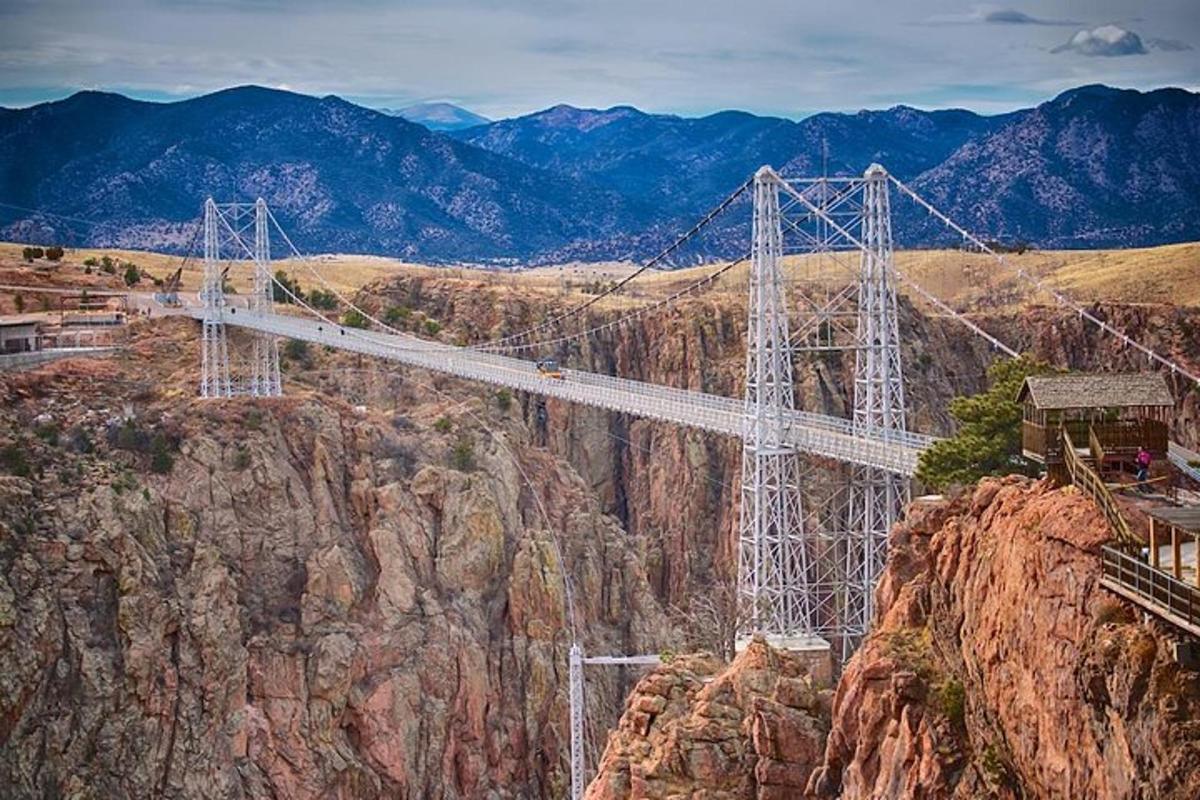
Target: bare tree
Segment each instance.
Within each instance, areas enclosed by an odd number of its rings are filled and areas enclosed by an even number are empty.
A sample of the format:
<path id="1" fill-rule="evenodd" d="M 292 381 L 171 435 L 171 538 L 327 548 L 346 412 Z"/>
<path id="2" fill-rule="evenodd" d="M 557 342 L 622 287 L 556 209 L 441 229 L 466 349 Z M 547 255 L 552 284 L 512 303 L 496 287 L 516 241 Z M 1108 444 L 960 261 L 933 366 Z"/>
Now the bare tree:
<path id="1" fill-rule="evenodd" d="M 744 622 L 750 618 L 750 611 L 743 599 L 739 597 L 735 583 L 730 577 L 722 576 L 711 586 L 695 592 L 688 597 L 684 603 L 670 606 L 667 613 L 672 624 L 680 634 L 686 649 L 693 652 L 708 651 L 728 662 L 734 658 L 737 635 Z"/>

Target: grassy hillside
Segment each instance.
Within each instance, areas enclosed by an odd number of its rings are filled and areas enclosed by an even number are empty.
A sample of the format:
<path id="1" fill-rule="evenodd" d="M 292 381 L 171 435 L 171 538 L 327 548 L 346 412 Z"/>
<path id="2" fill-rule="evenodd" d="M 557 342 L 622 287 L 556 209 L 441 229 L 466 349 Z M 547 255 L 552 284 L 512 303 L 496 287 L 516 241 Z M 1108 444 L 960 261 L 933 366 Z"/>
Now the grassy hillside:
<path id="1" fill-rule="evenodd" d="M 1100 251 L 1038 251 L 1006 256 L 1004 265 L 987 256 L 956 251 L 903 251 L 897 254 L 897 266 L 906 275 L 956 308 L 981 311 L 1006 308 L 1031 302 L 1052 302 L 1016 275 L 1018 268 L 1063 290 L 1079 302 L 1110 301 L 1200 306 L 1200 242 L 1150 248 Z M 506 273 L 428 267 L 382 257 L 349 255 L 316 256 L 306 262 L 280 260 L 273 267 L 289 273 L 305 290 L 320 286 L 314 271 L 340 292 L 353 292 L 374 281 L 394 275 L 432 270 L 444 275 L 451 271 L 472 279 L 534 287 L 556 296 L 566 293 L 584 301 L 599 287 L 629 275 L 636 267 L 627 263 L 573 264 Z M 69 250 L 54 274 L 39 274 L 21 259 L 21 244 L 0 243 L 0 284 L 66 285 L 121 288 L 120 275 L 85 274 L 84 261 L 106 255 L 120 262 L 131 261 L 155 277 L 164 277 L 182 264 L 180 257 L 140 251 L 87 249 Z M 859 265 L 856 255 L 845 253 L 834 256 L 789 257 L 784 268 L 788 279 L 819 293 L 849 281 Z M 652 272 L 631 283 L 622 294 L 602 300 L 604 307 L 625 308 L 659 299 L 721 268 L 719 264 L 666 272 Z M 733 295 L 745 293 L 749 266 L 743 263 L 726 274 L 707 291 Z M 194 258 L 185 264 L 183 290 L 196 291 L 202 274 L 202 264 Z M 230 271 L 230 282 L 239 293 L 249 289 L 250 271 L 247 263 L 237 263 Z M 152 287 L 145 281 L 138 289 L 148 292 Z"/>

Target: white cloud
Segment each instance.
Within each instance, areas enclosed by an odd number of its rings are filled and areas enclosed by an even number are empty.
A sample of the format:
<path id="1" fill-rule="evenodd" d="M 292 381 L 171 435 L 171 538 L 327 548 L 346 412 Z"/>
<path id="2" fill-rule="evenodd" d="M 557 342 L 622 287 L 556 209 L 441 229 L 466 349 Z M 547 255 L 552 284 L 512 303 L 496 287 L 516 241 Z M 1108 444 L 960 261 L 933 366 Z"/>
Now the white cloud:
<path id="1" fill-rule="evenodd" d="M 1069 41 L 1055 48 L 1052 52 L 1057 53 L 1072 51 L 1087 56 L 1115 57 L 1133 55 L 1143 55 L 1148 52 L 1142 40 L 1136 33 L 1109 23 L 1089 30 L 1081 30 L 1074 34 Z"/>
<path id="2" fill-rule="evenodd" d="M 339 94 L 374 106 L 399 107 L 430 98 L 445 98 L 493 118 L 525 113 L 561 102 L 584 106 L 634 105 L 652 111 L 693 114 L 731 108 L 793 116 L 819 111 L 910 104 L 1001 111 L 1028 105 L 1079 84 L 1104 82 L 1139 88 L 1200 83 L 1200 62 L 1149 37 L 1200 42 L 1200 19 L 1191 0 L 1162 0 L 1153 17 L 1132 24 L 1145 0 L 1088 0 L 1086 14 L 1134 26 L 1155 56 L 1137 59 L 1069 58 L 1049 51 L 1067 37 L 1050 23 L 1084 13 L 1082 1 L 1004 0 L 984 7 L 969 0 L 907 0 L 903 3 L 851 0 L 830 4 L 775 0 L 731 4 L 726 0 L 419 0 L 348 0 L 336 4 L 311 0 L 109 0 L 0 0 L 0 105 L 64 96 L 82 85 L 161 99 L 242 84 L 285 85 L 310 95 Z M 961 8 L 955 24 L 933 24 L 935 14 Z"/>

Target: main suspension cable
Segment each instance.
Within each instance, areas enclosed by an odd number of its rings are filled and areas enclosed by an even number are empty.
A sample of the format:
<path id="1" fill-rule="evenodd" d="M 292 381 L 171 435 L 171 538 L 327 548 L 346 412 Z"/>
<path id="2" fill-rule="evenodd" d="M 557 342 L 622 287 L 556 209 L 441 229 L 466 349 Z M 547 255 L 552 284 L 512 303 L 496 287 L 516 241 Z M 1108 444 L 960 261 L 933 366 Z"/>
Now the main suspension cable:
<path id="1" fill-rule="evenodd" d="M 1014 271 L 1016 275 L 1029 284 L 1048 294 L 1060 305 L 1076 312 L 1079 316 L 1113 336 L 1121 339 L 1124 344 L 1141 352 L 1151 361 L 1171 369 L 1172 373 L 1181 374 L 1199 386 L 1200 376 L 1143 345 L 1097 316 L 1046 282 L 1034 276 L 1022 267 L 1010 264 L 1001 254 L 956 223 L 904 183 L 889 174 L 890 179 L 900 191 L 924 208 L 947 227 L 956 232 L 993 258 L 999 264 Z"/>

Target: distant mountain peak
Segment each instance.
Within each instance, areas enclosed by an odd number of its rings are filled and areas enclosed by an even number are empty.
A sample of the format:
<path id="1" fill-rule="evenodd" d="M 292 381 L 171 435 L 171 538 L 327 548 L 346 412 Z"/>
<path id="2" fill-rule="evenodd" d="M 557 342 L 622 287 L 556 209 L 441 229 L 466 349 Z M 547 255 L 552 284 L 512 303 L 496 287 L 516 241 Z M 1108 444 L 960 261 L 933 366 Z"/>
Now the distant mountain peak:
<path id="1" fill-rule="evenodd" d="M 414 104 L 398 109 L 378 109 L 383 113 L 404 118 L 408 121 L 420 124 L 432 130 L 448 131 L 459 130 L 486 124 L 492 121 L 488 118 L 451 103 L 442 101 L 433 101 Z"/>
<path id="2" fill-rule="evenodd" d="M 582 132 L 589 131 L 620 120 L 635 117 L 650 116 L 629 105 L 614 106 L 607 109 L 581 108 L 566 104 L 558 104 L 542 111 L 533 113 L 530 117 L 540 123 L 549 127 L 572 128 Z"/>

